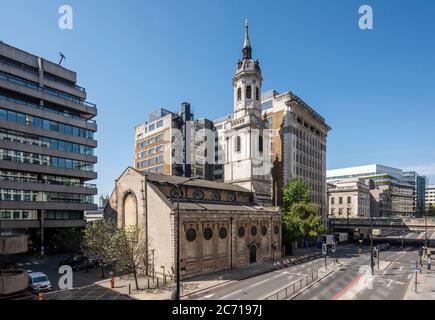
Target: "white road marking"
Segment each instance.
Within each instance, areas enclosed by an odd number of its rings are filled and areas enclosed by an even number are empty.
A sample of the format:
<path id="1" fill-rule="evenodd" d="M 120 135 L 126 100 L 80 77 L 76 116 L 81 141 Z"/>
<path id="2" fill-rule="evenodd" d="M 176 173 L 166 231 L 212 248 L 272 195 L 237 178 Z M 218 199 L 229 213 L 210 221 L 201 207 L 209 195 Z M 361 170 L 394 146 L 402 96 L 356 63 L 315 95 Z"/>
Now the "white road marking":
<path id="1" fill-rule="evenodd" d="M 410 278 L 411 280 L 412 274 L 409 274 L 407 277 L 408 281 Z"/>
<path id="2" fill-rule="evenodd" d="M 265 280 L 258 282 L 249 286 L 250 288 L 260 285 L 260 284 L 265 282 L 269 280 L 270 279 L 265 279 Z"/>
<path id="3" fill-rule="evenodd" d="M 35 261 L 31 262 L 36 265 L 39 265 L 39 262 Z"/>
<path id="4" fill-rule="evenodd" d="M 199 300 L 208 299 L 214 296 L 216 293 L 211 293 L 213 294 L 206 295 L 198 299 Z"/>
<path id="5" fill-rule="evenodd" d="M 18 266 L 23 266 L 23 263 L 17 263 Z"/>
<path id="6" fill-rule="evenodd" d="M 222 300 L 228 297 L 237 293 L 242 292 L 242 290 L 238 290 L 234 292 L 223 296 L 218 299 L 221 300 Z"/>
<path id="7" fill-rule="evenodd" d="M 31 265 L 33 264 L 29 262 L 25 262 L 26 265 Z"/>

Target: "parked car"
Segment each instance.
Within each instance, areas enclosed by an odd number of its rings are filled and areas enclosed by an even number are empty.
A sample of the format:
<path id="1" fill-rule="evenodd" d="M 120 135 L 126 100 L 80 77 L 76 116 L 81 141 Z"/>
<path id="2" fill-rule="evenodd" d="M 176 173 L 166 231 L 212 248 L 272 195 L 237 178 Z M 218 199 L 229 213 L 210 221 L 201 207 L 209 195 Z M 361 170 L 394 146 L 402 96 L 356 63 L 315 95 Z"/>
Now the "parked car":
<path id="1" fill-rule="evenodd" d="M 40 292 L 51 291 L 52 289 L 51 283 L 48 278 L 44 273 L 40 272 L 31 272 L 27 274 L 29 275 L 28 289 L 31 291 L 35 293 Z"/>
<path id="2" fill-rule="evenodd" d="M 93 257 L 88 257 L 82 253 L 76 253 L 78 254 L 74 254 L 67 259 L 59 262 L 59 267 L 63 265 L 70 265 L 73 270 L 74 271 L 87 269 L 91 268 L 95 268 L 99 266 L 99 261 L 97 258 Z"/>

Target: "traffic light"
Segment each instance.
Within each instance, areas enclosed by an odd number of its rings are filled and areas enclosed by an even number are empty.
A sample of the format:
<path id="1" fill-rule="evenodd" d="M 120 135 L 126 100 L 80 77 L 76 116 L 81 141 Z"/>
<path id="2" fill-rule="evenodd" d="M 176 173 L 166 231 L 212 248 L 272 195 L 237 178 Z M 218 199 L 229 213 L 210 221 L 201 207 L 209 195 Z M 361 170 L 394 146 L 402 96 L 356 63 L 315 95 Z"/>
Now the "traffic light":
<path id="1" fill-rule="evenodd" d="M 377 258 L 378 254 L 378 252 L 377 248 L 374 248 L 373 253 L 373 257 L 376 258 Z"/>
<path id="2" fill-rule="evenodd" d="M 336 245 L 335 242 L 331 244 L 331 249 L 334 254 L 336 250 Z"/>

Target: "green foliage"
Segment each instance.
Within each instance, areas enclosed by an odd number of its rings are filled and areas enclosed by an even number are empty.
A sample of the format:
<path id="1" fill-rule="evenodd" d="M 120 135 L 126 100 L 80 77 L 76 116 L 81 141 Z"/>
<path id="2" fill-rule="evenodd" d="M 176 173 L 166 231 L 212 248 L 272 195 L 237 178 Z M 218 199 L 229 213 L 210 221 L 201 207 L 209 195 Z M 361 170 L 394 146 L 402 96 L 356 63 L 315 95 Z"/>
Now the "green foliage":
<path id="1" fill-rule="evenodd" d="M 289 209 L 295 203 L 303 202 L 304 203 L 310 203 L 310 192 L 309 185 L 301 178 L 293 178 L 283 187 L 283 195 L 284 207 Z"/>
<path id="2" fill-rule="evenodd" d="M 316 236 L 326 231 L 324 226 L 321 222 L 321 218 L 318 214 L 318 207 L 316 204 L 310 203 L 310 190 L 308 185 L 302 178 L 294 178 L 287 183 L 283 190 L 283 198 L 284 202 L 283 215 L 283 242 L 289 245 L 296 241 Z"/>

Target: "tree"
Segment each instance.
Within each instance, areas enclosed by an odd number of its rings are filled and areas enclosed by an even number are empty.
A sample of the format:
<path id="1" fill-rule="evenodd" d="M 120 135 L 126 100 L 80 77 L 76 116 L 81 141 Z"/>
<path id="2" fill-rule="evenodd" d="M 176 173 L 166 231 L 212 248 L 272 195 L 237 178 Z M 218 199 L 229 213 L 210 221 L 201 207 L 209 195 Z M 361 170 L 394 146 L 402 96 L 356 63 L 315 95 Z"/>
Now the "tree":
<path id="1" fill-rule="evenodd" d="M 300 178 L 294 178 L 287 183 L 283 190 L 283 198 L 284 202 L 283 213 L 283 241 L 290 245 L 296 241 L 316 236 L 326 231 L 324 226 L 321 222 L 320 216 L 318 214 L 318 207 L 316 204 L 310 203 L 310 192 L 309 187 L 305 181 Z"/>
<path id="2" fill-rule="evenodd" d="M 116 226 L 113 220 L 106 219 L 101 219 L 103 220 L 98 220 L 91 223 L 85 228 L 82 246 L 82 250 L 89 256 L 94 256 L 99 260 L 101 269 L 101 277 L 104 278 L 104 266 L 112 262 L 113 262 L 112 251 L 112 239 L 114 235 L 116 230 Z"/>
<path id="3" fill-rule="evenodd" d="M 135 281 L 136 289 L 139 290 L 137 275 L 139 267 L 145 262 L 145 252 L 146 248 L 143 228 L 133 225 L 126 228 L 118 229 L 113 236 L 111 243 L 111 254 L 115 261 L 115 269 L 120 272 L 133 272 Z"/>
<path id="4" fill-rule="evenodd" d="M 310 203 L 310 192 L 309 185 L 301 178 L 297 177 L 290 180 L 288 182 L 283 189 L 283 199 L 285 208 L 290 208 L 295 203 Z"/>

